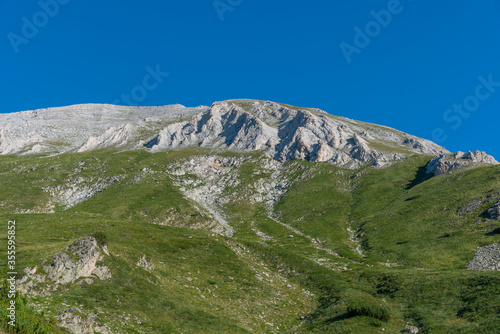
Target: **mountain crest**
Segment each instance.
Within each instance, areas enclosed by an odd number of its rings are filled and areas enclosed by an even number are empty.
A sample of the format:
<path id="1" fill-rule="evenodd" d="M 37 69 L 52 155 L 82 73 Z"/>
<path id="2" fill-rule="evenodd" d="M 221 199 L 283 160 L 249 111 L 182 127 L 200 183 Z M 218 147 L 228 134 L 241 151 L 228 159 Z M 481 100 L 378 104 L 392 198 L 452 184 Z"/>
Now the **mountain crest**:
<path id="1" fill-rule="evenodd" d="M 59 154 L 67 152 L 81 152 L 102 149 L 114 149 L 127 150 L 144 148 L 152 152 L 195 146 L 221 150 L 252 151 L 261 151 L 267 156 L 281 162 L 298 159 L 331 163 L 346 168 L 357 168 L 368 164 L 378 168 L 390 165 L 414 154 L 422 154 L 449 157 L 450 152 L 433 142 L 386 127 L 335 116 L 315 108 L 301 108 L 273 102 L 241 99 L 215 102 L 209 107 L 187 108 L 181 105 L 157 107 L 131 107 L 91 104 L 45 109 L 0 115 L 0 154 Z M 495 164 L 494 159 L 481 153 L 465 153 L 460 157 L 472 163 Z"/>

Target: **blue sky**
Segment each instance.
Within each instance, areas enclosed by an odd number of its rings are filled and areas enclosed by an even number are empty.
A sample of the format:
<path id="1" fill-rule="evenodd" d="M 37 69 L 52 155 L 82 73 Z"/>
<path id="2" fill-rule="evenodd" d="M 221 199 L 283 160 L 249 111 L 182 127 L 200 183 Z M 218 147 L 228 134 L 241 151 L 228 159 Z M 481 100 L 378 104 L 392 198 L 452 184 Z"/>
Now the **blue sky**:
<path id="1" fill-rule="evenodd" d="M 317 107 L 337 115 L 385 125 L 438 142 L 451 150 L 484 150 L 500 159 L 500 147 L 497 134 L 500 117 L 500 0 L 457 1 L 403 0 L 338 1 L 230 0 L 101 1 L 91 0 L 0 0 L 1 113 L 81 103 L 113 103 L 145 105 L 161 105 L 179 103 L 187 106 L 208 105 L 214 101 L 235 98 L 263 99 L 308 107 Z"/>

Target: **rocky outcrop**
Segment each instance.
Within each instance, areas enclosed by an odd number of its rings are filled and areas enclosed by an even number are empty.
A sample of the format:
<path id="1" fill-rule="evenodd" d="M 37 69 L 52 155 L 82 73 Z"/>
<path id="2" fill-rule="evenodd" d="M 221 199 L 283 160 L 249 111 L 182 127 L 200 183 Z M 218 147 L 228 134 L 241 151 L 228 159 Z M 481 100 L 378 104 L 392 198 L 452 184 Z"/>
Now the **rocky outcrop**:
<path id="1" fill-rule="evenodd" d="M 90 319 L 86 319 L 82 317 L 82 311 L 75 307 L 72 307 L 59 312 L 59 313 L 55 318 L 58 326 L 67 329 L 70 333 L 75 334 L 94 334 L 93 321 Z"/>
<path id="2" fill-rule="evenodd" d="M 143 255 L 136 264 L 136 266 L 140 267 L 148 271 L 156 270 L 154 264 L 150 261 L 147 260 L 145 255 Z"/>
<path id="3" fill-rule="evenodd" d="M 493 157 L 489 155 L 482 151 L 478 151 L 474 152 L 469 151 L 466 153 L 460 151 L 456 153 L 455 154 L 454 158 L 457 159 L 464 159 L 469 160 L 474 163 L 479 163 L 490 164 L 494 165 L 499 164 Z"/>
<path id="4" fill-rule="evenodd" d="M 186 197 L 201 205 L 219 224 L 212 232 L 223 233 L 227 236 L 232 236 L 234 232 L 233 227 L 227 222 L 225 217 L 215 208 L 221 204 L 219 200 L 227 187 L 234 187 L 240 182 L 234 172 L 235 168 L 241 165 L 247 158 L 222 157 L 211 155 L 205 155 L 203 156 L 196 156 L 190 159 L 174 163 L 167 166 L 167 172 L 180 188 L 180 189 Z"/>
<path id="5" fill-rule="evenodd" d="M 213 103 L 211 107 L 186 108 L 180 105 L 157 107 L 131 107 L 91 104 L 45 109 L 0 115 L 0 154 L 58 154 L 66 152 L 80 152 L 111 148 L 130 149 L 145 148 L 153 152 L 195 146 L 242 151 L 263 151 L 267 156 L 282 162 L 298 159 L 330 163 L 347 168 L 356 168 L 367 165 L 381 168 L 399 161 L 412 154 L 427 154 L 436 156 L 427 167 L 428 172 L 437 175 L 459 169 L 499 163 L 484 152 L 459 152 L 452 154 L 442 147 L 427 140 L 386 127 L 357 121 L 332 115 L 318 109 L 308 108 L 299 108 L 267 101 L 247 100 L 230 100 Z"/>
<path id="6" fill-rule="evenodd" d="M 81 104 L 64 107 L 43 109 L 6 114 L 0 114 L 0 154 L 37 154 L 42 153 L 51 154 L 96 149 L 118 145 L 125 148 L 133 148 L 136 144 L 136 137 L 132 129 L 149 131 L 159 125 L 190 117 L 207 109 L 207 107 L 187 108 L 180 105 L 175 105 L 156 107 L 137 107 L 119 106 L 104 104 Z"/>
<path id="7" fill-rule="evenodd" d="M 464 153 L 460 151 L 452 154 L 444 154 L 437 156 L 430 161 L 426 169 L 427 173 L 433 174 L 435 176 L 441 175 L 450 172 L 461 169 L 472 168 L 487 165 L 495 165 L 499 164 L 493 157 L 481 151 L 471 152 Z"/>
<path id="8" fill-rule="evenodd" d="M 47 277 L 57 284 L 65 284 L 72 283 L 81 277 L 91 277 L 97 267 L 96 266 L 97 261 L 101 259 L 100 249 L 107 253 L 107 249 L 106 245 L 98 245 L 96 240 L 92 235 L 77 239 L 77 240 L 63 251 L 55 254 L 52 258 L 52 262 L 47 264 L 42 264 L 43 269 L 47 272 Z M 108 270 L 100 270 L 100 275 L 108 276 Z"/>
<path id="9" fill-rule="evenodd" d="M 135 129 L 131 124 L 127 124 L 120 127 L 112 127 L 99 136 L 92 136 L 80 147 L 75 152 L 82 152 L 105 148 L 116 147 L 124 146 L 132 139 Z"/>
<path id="10" fill-rule="evenodd" d="M 298 159 L 304 160 L 326 162 L 349 168 L 353 168 L 368 164 L 378 167 L 383 167 L 414 153 L 438 154 L 448 152 L 443 148 L 426 140 L 405 134 L 392 129 L 332 116 L 320 110 L 310 109 L 290 108 L 277 103 L 246 100 L 216 102 L 206 111 L 185 122 L 170 124 L 145 145 L 151 152 L 193 146 L 251 151 L 262 150 L 267 156 L 282 162 Z M 376 142 L 378 149 L 371 148 L 370 142 Z"/>
<path id="11" fill-rule="evenodd" d="M 89 278 L 86 283 L 92 283 L 94 279 L 106 280 L 112 277 L 108 267 L 104 266 L 97 266 L 97 263 L 103 259 L 103 254 L 109 255 L 106 244 L 99 244 L 94 236 L 90 235 L 78 239 L 64 250 L 53 255 L 50 261 L 43 261 L 40 266 L 32 268 L 27 268 L 23 271 L 27 274 L 18 281 L 18 288 L 21 293 L 38 295 L 36 294 L 47 295 L 51 291 L 55 290 L 60 285 L 65 285 L 73 283 L 81 278 Z"/>
<path id="12" fill-rule="evenodd" d="M 475 256 L 469 263 L 467 269 L 470 270 L 495 271 L 500 271 L 500 244 L 496 243 L 488 246 L 480 247 L 475 250 Z"/>
<path id="13" fill-rule="evenodd" d="M 419 331 L 418 327 L 414 326 L 411 326 L 407 325 L 404 327 L 406 328 L 401 331 L 403 333 L 418 334 L 419 332 Z"/>
<path id="14" fill-rule="evenodd" d="M 500 200 L 499 202 L 495 204 L 492 208 L 488 209 L 487 212 L 488 218 L 496 220 L 500 220 Z"/>
<path id="15" fill-rule="evenodd" d="M 214 104 L 209 110 L 196 116 L 190 121 L 172 124 L 163 129 L 155 139 L 146 145 L 153 151 L 169 148 L 186 147 L 194 145 L 204 147 L 226 147 L 232 149 L 255 150 L 259 150 L 267 146 L 272 145 L 271 140 L 277 137 L 277 130 L 268 125 L 258 118 L 251 114 L 235 106 L 230 106 L 222 104 Z"/>
<path id="16" fill-rule="evenodd" d="M 472 201 L 461 207 L 457 210 L 457 215 L 460 216 L 461 216 L 467 213 L 471 213 L 475 211 L 480 208 L 485 200 L 485 198 L 479 198 L 472 200 Z"/>
<path id="17" fill-rule="evenodd" d="M 61 205 L 66 210 L 74 206 L 91 198 L 101 192 L 105 190 L 112 185 L 123 180 L 124 176 L 112 176 L 110 177 L 100 177 L 96 179 L 91 179 L 80 177 L 68 180 L 65 184 L 60 184 L 52 188 L 48 187 L 43 190 L 51 194 L 53 201 Z"/>

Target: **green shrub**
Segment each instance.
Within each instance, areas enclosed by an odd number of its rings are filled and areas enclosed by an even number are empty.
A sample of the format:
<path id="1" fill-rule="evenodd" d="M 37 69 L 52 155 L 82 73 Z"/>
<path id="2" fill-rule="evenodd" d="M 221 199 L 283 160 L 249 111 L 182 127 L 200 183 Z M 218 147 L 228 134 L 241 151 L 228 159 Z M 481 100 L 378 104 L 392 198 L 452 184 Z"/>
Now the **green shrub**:
<path id="1" fill-rule="evenodd" d="M 370 295 L 366 293 L 360 291 L 354 290 L 348 290 L 347 293 L 349 294 L 347 298 L 343 299 L 343 301 L 346 305 L 346 315 L 349 317 L 364 316 L 380 320 L 386 322 L 390 319 L 389 311 L 374 298 Z"/>
<path id="2" fill-rule="evenodd" d="M 390 319 L 390 315 L 386 308 L 380 305 L 366 303 L 360 302 L 356 302 L 351 304 L 347 306 L 347 313 L 350 317 L 359 316 L 365 316 L 380 320 L 386 322 Z"/>
<path id="3" fill-rule="evenodd" d="M 105 234 L 101 232 L 95 232 L 97 233 L 93 233 L 92 235 L 96 240 L 98 244 L 99 245 L 103 246 L 107 244 L 107 238 Z"/>

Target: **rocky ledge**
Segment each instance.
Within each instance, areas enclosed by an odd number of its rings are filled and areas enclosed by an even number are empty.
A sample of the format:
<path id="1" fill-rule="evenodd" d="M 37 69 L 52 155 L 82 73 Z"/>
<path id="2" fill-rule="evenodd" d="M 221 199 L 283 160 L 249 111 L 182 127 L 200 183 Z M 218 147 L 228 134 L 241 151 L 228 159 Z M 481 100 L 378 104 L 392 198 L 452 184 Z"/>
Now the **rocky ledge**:
<path id="1" fill-rule="evenodd" d="M 497 203 L 491 208 L 487 210 L 487 214 L 488 218 L 496 220 L 500 220 L 500 201 Z"/>
<path id="2" fill-rule="evenodd" d="M 55 155 L 70 152 L 82 152 L 103 149 L 128 150 L 145 148 L 152 152 L 165 151 L 193 146 L 221 150 L 246 151 L 261 151 L 270 158 L 283 162 L 297 159 L 330 163 L 341 167 L 353 169 L 366 166 L 381 168 L 394 164 L 413 154 L 422 154 L 436 156 L 428 167 L 428 172 L 438 175 L 464 167 L 474 167 L 486 164 L 498 164 L 495 159 L 483 152 L 459 152 L 452 154 L 444 148 L 430 141 L 387 127 L 358 121 L 333 115 L 316 108 L 303 108 L 267 101 L 241 99 L 215 102 L 210 107 L 202 106 L 190 109 L 180 105 L 157 107 L 129 107 L 95 104 L 77 105 L 0 115 L 0 155 L 11 154 L 48 154 Z"/>
<path id="3" fill-rule="evenodd" d="M 436 176 L 455 171 L 455 170 L 471 168 L 487 165 L 495 165 L 500 164 L 493 157 L 482 151 L 470 152 L 465 153 L 460 151 L 452 154 L 442 154 L 432 159 L 427 166 L 426 172 Z"/>
<path id="4" fill-rule="evenodd" d="M 18 291 L 24 294 L 31 295 L 40 295 L 45 296 L 58 289 L 61 285 L 65 285 L 73 283 L 83 277 L 82 283 L 92 284 L 95 279 L 104 280 L 112 278 L 109 268 L 105 266 L 97 266 L 97 263 L 104 258 L 103 254 L 109 255 L 105 242 L 98 242 L 95 236 L 90 235 L 78 239 L 64 250 L 53 255 L 50 261 L 45 261 L 38 265 L 32 268 L 29 267 L 24 269 L 25 274 L 17 283 Z"/>
<path id="5" fill-rule="evenodd" d="M 383 167 L 398 161 L 411 154 L 446 154 L 447 150 L 427 140 L 406 134 L 390 128 L 356 121 L 331 115 L 318 109 L 292 107 L 268 101 L 238 100 L 215 102 L 208 110 L 186 121 L 170 124 L 144 145 L 152 152 L 194 146 L 246 151 L 261 150 L 269 157 L 282 162 L 299 159 L 304 160 L 326 162 L 348 168 L 356 168 L 363 165 L 370 164 L 376 167 Z"/>

